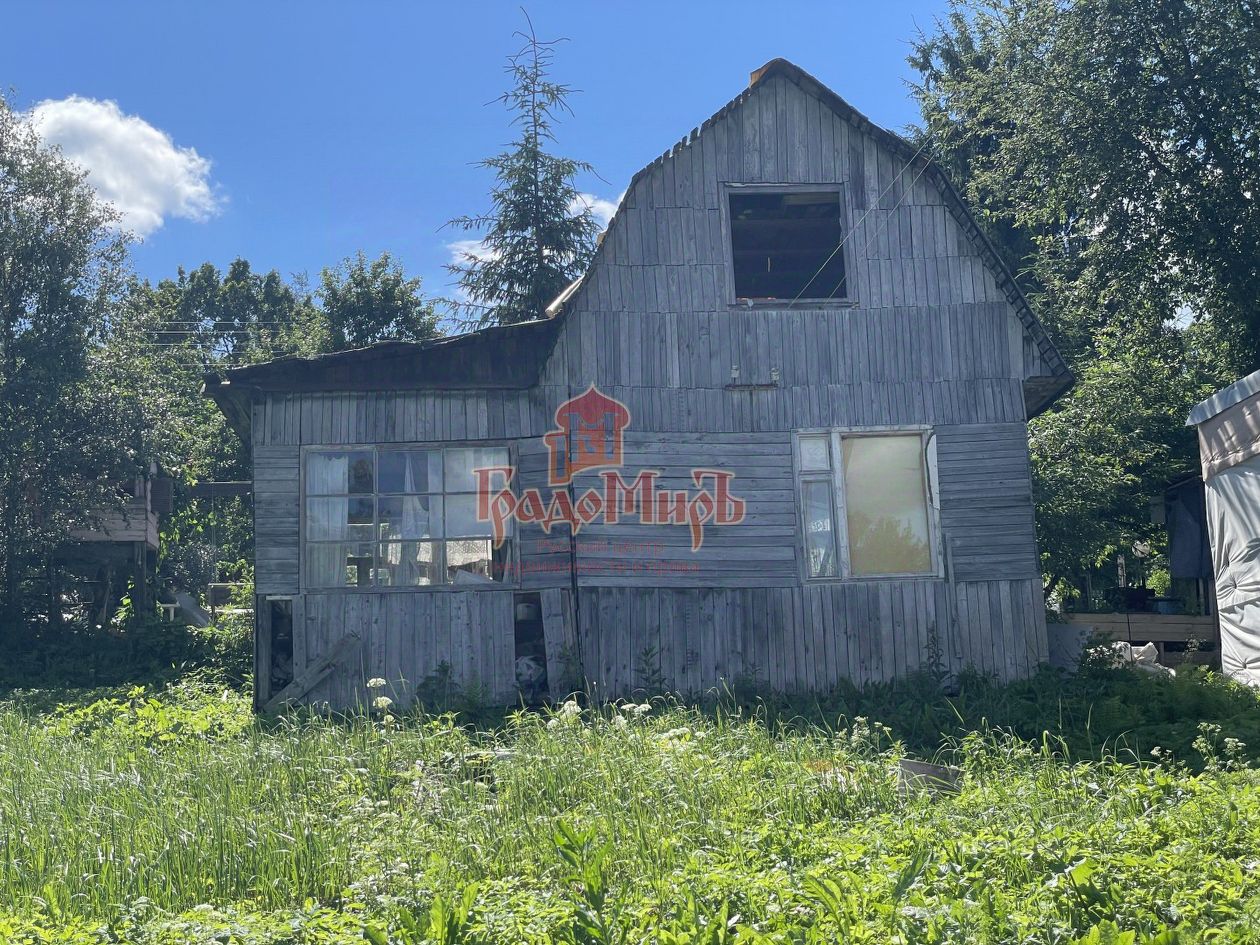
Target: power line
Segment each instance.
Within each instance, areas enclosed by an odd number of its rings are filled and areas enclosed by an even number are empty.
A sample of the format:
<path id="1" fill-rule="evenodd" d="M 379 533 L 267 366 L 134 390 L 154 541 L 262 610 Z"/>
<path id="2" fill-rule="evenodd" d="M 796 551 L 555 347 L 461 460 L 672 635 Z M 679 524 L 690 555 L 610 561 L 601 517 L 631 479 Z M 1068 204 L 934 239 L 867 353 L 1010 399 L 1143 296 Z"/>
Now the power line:
<path id="1" fill-rule="evenodd" d="M 878 206 L 879 202 L 887 195 L 928 146 L 929 139 L 925 139 L 911 158 L 895 176 L 842 238 L 811 278 L 786 307 L 791 308 L 831 262 L 866 219 Z M 928 165 L 926 161 L 920 173 L 919 178 Z M 840 282 L 832 292 L 838 291 Z"/>
<path id="2" fill-rule="evenodd" d="M 861 256 L 865 257 L 872 243 L 882 230 L 886 229 L 894 214 L 905 201 L 910 191 L 927 170 L 928 165 L 926 162 L 899 200 L 887 212 L 883 220 L 868 237 L 862 248 Z M 832 290 L 833 294 L 845 283 L 846 273 Z"/>

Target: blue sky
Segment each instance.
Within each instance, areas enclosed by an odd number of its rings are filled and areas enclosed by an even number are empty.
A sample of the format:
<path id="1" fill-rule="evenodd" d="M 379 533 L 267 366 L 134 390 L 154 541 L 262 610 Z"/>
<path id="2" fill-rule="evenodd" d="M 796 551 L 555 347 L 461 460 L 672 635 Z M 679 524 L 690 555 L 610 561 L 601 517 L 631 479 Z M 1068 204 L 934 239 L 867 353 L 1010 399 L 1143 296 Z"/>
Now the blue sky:
<path id="1" fill-rule="evenodd" d="M 0 39 L 0 88 L 10 88 L 16 108 L 36 110 L 43 133 L 93 167 L 98 187 L 126 205 L 132 227 L 146 234 L 132 256 L 137 272 L 156 280 L 208 260 L 222 267 L 239 255 L 259 269 L 312 275 L 361 248 L 372 257 L 388 249 L 436 295 L 449 294 L 449 244 L 463 235 L 441 226 L 451 216 L 484 210 L 490 178 L 473 164 L 511 139 L 507 113 L 491 101 L 505 89 L 504 59 L 520 45 L 512 33 L 524 24 L 518 3 L 100 3 L 31 2 L 9 5 Z M 900 129 L 917 117 L 907 89 L 909 40 L 945 11 L 945 1 L 900 3 L 828 2 L 533 2 L 526 4 L 540 38 L 568 37 L 558 52 L 555 77 L 581 91 L 570 99 L 575 113 L 559 129 L 559 151 L 591 162 L 600 175 L 581 178 L 579 188 L 603 200 L 615 200 L 635 172 L 745 87 L 750 70 L 779 55 L 798 63 L 883 126 Z"/>

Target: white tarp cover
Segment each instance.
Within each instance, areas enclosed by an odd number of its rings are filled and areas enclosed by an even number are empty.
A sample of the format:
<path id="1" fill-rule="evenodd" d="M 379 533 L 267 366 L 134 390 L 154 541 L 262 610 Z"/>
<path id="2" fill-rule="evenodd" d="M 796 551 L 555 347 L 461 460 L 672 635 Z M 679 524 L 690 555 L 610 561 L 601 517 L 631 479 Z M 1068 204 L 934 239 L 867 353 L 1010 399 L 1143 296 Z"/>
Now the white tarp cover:
<path id="1" fill-rule="evenodd" d="M 1240 681 L 1260 686 L 1260 456 L 1252 456 L 1213 475 L 1205 483 L 1206 512 L 1212 549 L 1220 627 L 1222 671 Z"/>
<path id="2" fill-rule="evenodd" d="M 1203 477 L 1206 481 L 1221 471 L 1260 454 L 1260 393 L 1245 398 L 1199 423 L 1198 430 Z"/>

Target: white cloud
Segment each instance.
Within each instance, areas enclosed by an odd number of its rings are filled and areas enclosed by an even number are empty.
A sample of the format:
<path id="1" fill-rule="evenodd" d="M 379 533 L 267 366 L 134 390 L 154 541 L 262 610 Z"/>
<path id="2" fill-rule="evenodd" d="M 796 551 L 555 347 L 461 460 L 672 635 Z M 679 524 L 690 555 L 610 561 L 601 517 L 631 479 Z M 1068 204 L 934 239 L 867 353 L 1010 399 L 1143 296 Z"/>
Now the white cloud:
<path id="1" fill-rule="evenodd" d="M 624 196 L 624 192 L 614 200 L 609 200 L 593 194 L 583 192 L 578 195 L 570 205 L 570 212 L 576 214 L 585 208 L 589 208 L 593 216 L 602 229 L 606 227 Z"/>
<path id="2" fill-rule="evenodd" d="M 602 230 L 606 227 L 624 195 L 624 192 L 613 201 L 587 193 L 581 193 L 570 203 L 569 212 L 575 215 L 588 207 Z M 445 243 L 450 263 L 463 265 L 469 261 L 469 256 L 479 260 L 493 258 L 494 253 L 486 248 L 483 239 L 462 239 Z"/>
<path id="3" fill-rule="evenodd" d="M 446 247 L 450 254 L 450 263 L 455 264 L 467 264 L 469 256 L 479 260 L 493 258 L 494 253 L 485 247 L 484 240 L 476 239 L 463 239 L 447 243 Z"/>
<path id="4" fill-rule="evenodd" d="M 116 103 L 75 96 L 39 102 L 28 115 L 44 142 L 58 145 L 66 157 L 89 171 L 88 182 L 102 199 L 114 205 L 123 216 L 122 224 L 142 237 L 160 228 L 168 216 L 202 222 L 218 212 L 221 201 L 213 190 L 210 178 L 211 162 L 189 147 L 179 148 L 168 134 L 137 116 L 124 114 Z"/>

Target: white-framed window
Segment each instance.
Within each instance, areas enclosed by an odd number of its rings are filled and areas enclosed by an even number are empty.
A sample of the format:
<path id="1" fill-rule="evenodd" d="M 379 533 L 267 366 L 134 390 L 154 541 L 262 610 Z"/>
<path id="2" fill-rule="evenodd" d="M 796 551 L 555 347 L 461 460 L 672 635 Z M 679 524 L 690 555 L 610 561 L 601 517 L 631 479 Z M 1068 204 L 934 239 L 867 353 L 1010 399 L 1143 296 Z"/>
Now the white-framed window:
<path id="1" fill-rule="evenodd" d="M 308 589 L 466 586 L 504 583 L 511 580 L 514 544 L 511 520 L 505 523 L 506 539 L 496 547 L 491 524 L 477 519 L 477 468 L 510 466 L 510 455 L 507 446 L 393 446 L 309 449 L 304 456 L 303 502 L 304 584 Z"/>
<path id="2" fill-rule="evenodd" d="M 937 528 L 933 498 L 930 430 L 828 430 L 801 432 L 796 435 L 797 489 L 801 516 L 805 578 L 820 580 L 934 576 L 938 573 Z"/>

